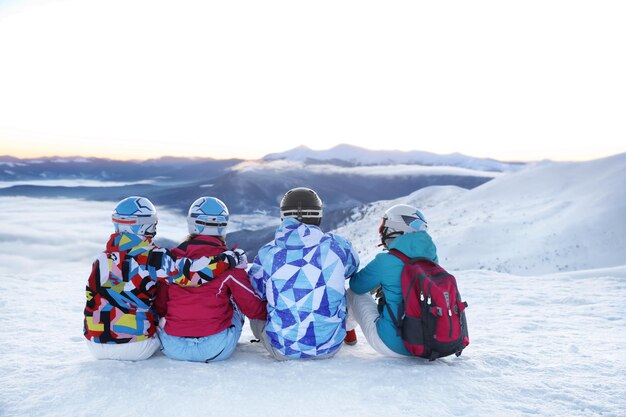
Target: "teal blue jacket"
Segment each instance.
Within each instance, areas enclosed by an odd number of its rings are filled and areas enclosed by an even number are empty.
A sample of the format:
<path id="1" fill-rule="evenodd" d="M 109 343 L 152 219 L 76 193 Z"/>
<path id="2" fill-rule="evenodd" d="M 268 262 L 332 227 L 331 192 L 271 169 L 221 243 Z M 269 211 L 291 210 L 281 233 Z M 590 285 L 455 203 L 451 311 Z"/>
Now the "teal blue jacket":
<path id="1" fill-rule="evenodd" d="M 350 281 L 350 289 L 357 294 L 363 294 L 381 286 L 386 301 L 395 315 L 398 310 L 398 306 L 402 299 L 401 282 L 401 273 L 404 265 L 402 261 L 393 255 L 385 252 L 379 254 L 366 266 L 355 274 Z M 438 263 L 436 247 L 430 236 L 424 231 L 402 235 L 394 239 L 389 245 L 389 249 L 397 249 L 409 257 L 426 257 Z M 378 335 L 388 348 L 397 353 L 412 356 L 405 347 L 386 308 L 381 311 L 379 319 L 376 323 Z"/>

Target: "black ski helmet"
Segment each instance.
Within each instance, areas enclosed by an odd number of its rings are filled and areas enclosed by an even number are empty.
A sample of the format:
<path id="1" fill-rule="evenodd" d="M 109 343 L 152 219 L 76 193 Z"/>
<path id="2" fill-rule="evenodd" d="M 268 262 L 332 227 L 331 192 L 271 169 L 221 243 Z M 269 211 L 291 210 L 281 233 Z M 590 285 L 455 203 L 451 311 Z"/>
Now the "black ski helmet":
<path id="1" fill-rule="evenodd" d="M 280 204 L 281 220 L 287 217 L 292 217 L 296 218 L 303 223 L 319 226 L 322 219 L 322 201 L 318 195 L 314 190 L 304 187 L 299 187 L 289 190 L 283 197 Z"/>

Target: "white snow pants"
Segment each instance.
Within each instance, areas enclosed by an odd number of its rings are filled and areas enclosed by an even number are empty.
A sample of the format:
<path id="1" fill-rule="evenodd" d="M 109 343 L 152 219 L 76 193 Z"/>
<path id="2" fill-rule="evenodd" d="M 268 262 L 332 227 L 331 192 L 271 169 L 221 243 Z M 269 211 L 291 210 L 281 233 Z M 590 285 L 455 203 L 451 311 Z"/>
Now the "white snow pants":
<path id="1" fill-rule="evenodd" d="M 96 359 L 128 360 L 131 361 L 145 360 L 152 356 L 161 346 L 159 339 L 156 336 L 143 341 L 118 344 L 112 344 L 96 343 L 89 340 L 86 341 L 89 349 Z"/>
<path id="2" fill-rule="evenodd" d="M 376 323 L 379 318 L 379 314 L 377 305 L 375 301 L 369 293 L 358 295 L 347 288 L 346 293 L 348 308 L 348 312 L 346 320 L 346 330 L 352 330 L 358 325 L 361 329 L 369 345 L 377 352 L 386 356 L 401 358 L 406 358 L 406 356 L 396 353 L 386 346 L 377 333 Z"/>

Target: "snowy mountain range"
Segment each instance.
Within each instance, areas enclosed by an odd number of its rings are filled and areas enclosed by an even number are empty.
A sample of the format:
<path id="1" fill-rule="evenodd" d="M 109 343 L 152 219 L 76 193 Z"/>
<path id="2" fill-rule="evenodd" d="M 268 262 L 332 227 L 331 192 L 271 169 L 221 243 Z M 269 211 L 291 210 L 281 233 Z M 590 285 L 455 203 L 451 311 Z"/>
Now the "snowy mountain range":
<path id="1" fill-rule="evenodd" d="M 105 201 L 117 201 L 130 193 L 149 196 L 160 205 L 184 211 L 199 194 L 210 192 L 220 196 L 234 213 L 268 212 L 277 213 L 276 203 L 288 188 L 305 185 L 315 189 L 324 196 L 327 213 L 382 199 L 396 198 L 423 187 L 433 185 L 455 185 L 465 188 L 472 188 L 487 181 L 503 172 L 516 170 L 524 165 L 473 158 L 458 154 L 442 156 L 424 152 L 378 152 L 346 145 L 341 145 L 326 151 L 312 151 L 302 147 L 280 154 L 271 154 L 257 161 L 221 160 L 206 158 L 165 158 L 143 161 L 123 161 L 93 158 L 50 158 L 22 159 L 6 156 L 0 158 L 0 195 L 15 195 L 44 197 L 59 196 Z"/>
<path id="2" fill-rule="evenodd" d="M 166 157 L 157 159 L 124 161 L 98 158 L 75 157 L 71 158 L 47 157 L 28 159 L 21 159 L 6 155 L 0 157 L 0 181 L 48 180 L 53 179 L 88 179 L 106 181 L 137 181 L 157 178 L 168 181 L 192 181 L 200 177 L 213 178 L 244 161 L 240 159 L 229 159 Z M 391 166 L 402 165 L 458 167 L 478 171 L 504 172 L 518 169 L 525 164 L 496 161 L 492 159 L 476 158 L 459 154 L 442 155 L 419 151 L 375 151 L 344 144 L 326 150 L 316 151 L 303 146 L 281 153 L 270 153 L 256 162 L 261 163 L 279 160 L 303 162 L 305 166 L 320 163 L 333 166 L 357 166 L 380 165 Z M 280 170 L 282 165 L 269 164 L 267 169 Z"/>
<path id="3" fill-rule="evenodd" d="M 491 159 L 469 157 L 459 153 L 444 155 L 421 151 L 371 150 L 345 144 L 341 144 L 327 150 L 316 151 L 305 146 L 301 146 L 282 153 L 272 153 L 265 156 L 262 160 L 285 160 L 300 161 L 312 163 L 321 162 L 341 162 L 356 165 L 388 165 L 401 164 L 435 166 L 451 166 L 486 171 L 510 171 L 519 168 L 524 163 L 504 162 Z"/>

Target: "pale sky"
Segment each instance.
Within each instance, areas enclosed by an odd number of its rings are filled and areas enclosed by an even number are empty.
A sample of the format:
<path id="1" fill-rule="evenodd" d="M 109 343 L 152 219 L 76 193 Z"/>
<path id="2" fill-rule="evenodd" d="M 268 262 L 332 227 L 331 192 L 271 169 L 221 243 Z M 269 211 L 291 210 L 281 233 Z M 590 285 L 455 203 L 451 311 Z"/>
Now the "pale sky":
<path id="1" fill-rule="evenodd" d="M 508 160 L 585 160 L 626 152 L 626 4 L 623 0 L 515 1 L 264 1 L 0 0 L 0 153 L 23 157 L 61 155 L 97 156 L 121 159 L 144 159 L 166 155 L 181 156 L 256 158 L 302 145 L 325 150 L 342 142 L 373 149 L 421 150 L 439 153 L 461 152 L 468 155 Z"/>

